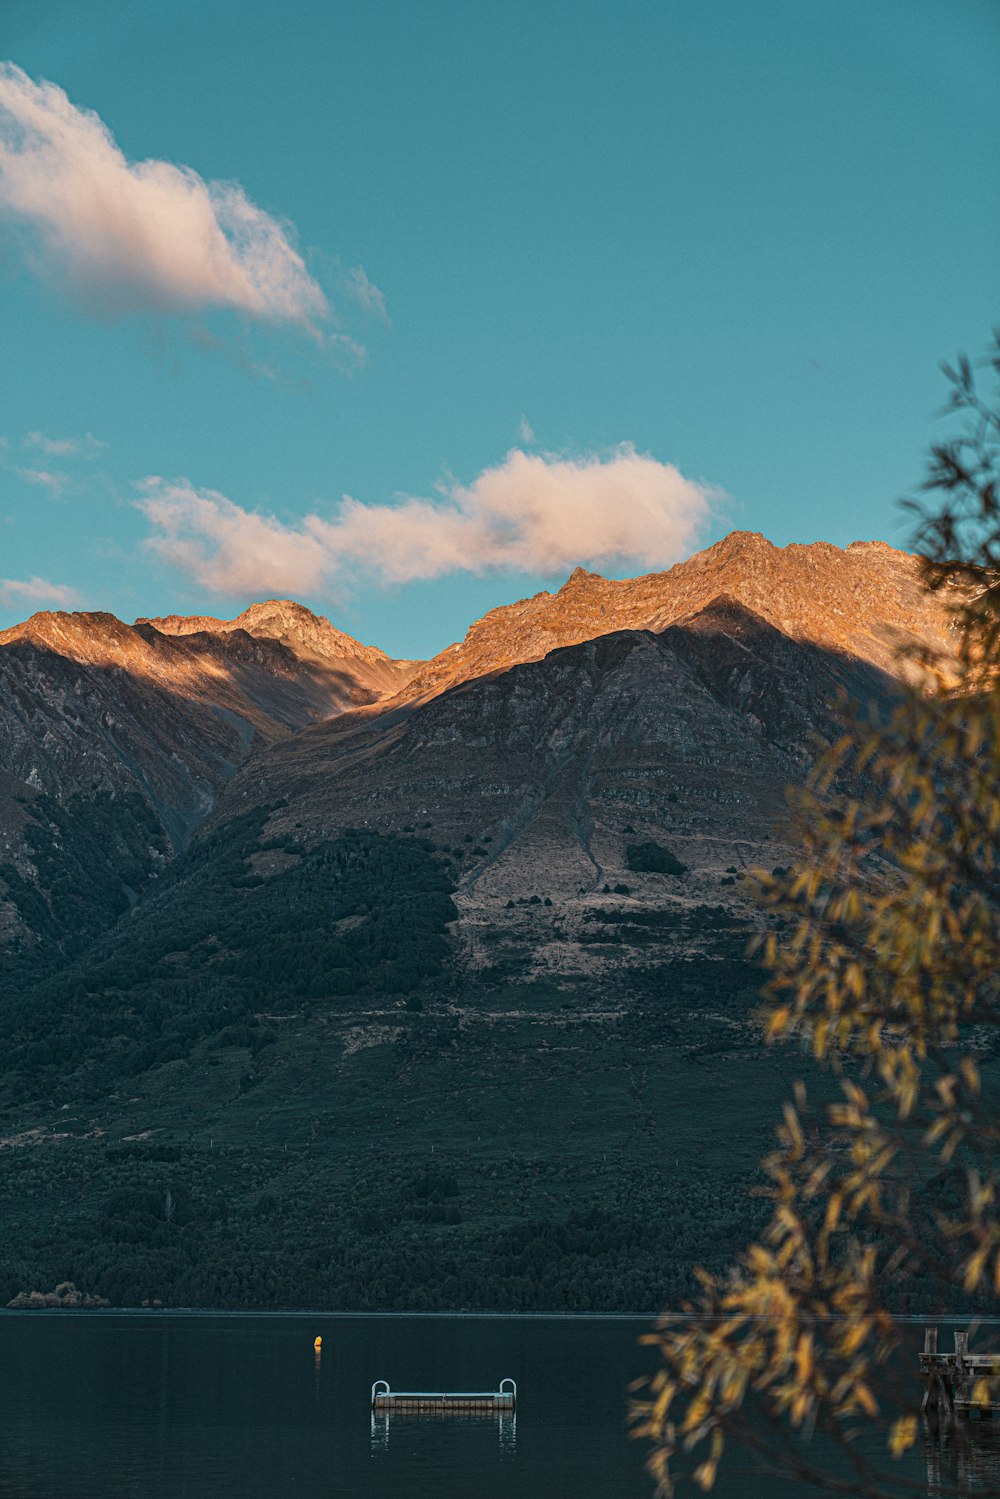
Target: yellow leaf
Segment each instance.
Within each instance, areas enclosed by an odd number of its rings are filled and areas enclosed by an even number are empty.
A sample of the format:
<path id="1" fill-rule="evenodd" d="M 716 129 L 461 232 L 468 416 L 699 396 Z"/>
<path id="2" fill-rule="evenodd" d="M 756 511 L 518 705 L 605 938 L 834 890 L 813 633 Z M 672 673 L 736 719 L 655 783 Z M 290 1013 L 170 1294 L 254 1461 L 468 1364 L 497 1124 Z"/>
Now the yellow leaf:
<path id="1" fill-rule="evenodd" d="M 980 1088 L 980 1075 L 975 1062 L 969 1057 L 964 1057 L 961 1062 L 959 1068 L 968 1089 L 974 1094 L 978 1095 Z"/>
<path id="2" fill-rule="evenodd" d="M 707 1459 L 696 1468 L 692 1476 L 696 1484 L 704 1491 L 710 1490 L 714 1485 L 717 1469 L 717 1462 L 711 1459 Z"/>
<path id="3" fill-rule="evenodd" d="M 889 1447 L 892 1456 L 897 1459 L 915 1443 L 917 1430 L 917 1420 L 915 1415 L 911 1414 L 899 1418 L 894 1422 L 890 1430 Z"/>
<path id="4" fill-rule="evenodd" d="M 799 1380 L 803 1384 L 807 1383 L 812 1373 L 813 1367 L 813 1341 L 811 1333 L 803 1333 L 800 1337 L 798 1343 L 796 1357 L 797 1372 Z"/>
<path id="5" fill-rule="evenodd" d="M 863 1383 L 858 1383 L 853 1390 L 856 1401 L 870 1418 L 875 1418 L 878 1413 L 877 1403 L 870 1389 Z"/>

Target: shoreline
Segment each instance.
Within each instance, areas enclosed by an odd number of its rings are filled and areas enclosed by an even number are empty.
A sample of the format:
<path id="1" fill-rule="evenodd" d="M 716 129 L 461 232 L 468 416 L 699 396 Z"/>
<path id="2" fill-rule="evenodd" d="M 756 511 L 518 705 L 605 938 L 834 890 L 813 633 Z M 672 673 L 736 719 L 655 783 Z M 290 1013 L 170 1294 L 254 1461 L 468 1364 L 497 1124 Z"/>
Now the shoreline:
<path id="1" fill-rule="evenodd" d="M 47 1316 L 101 1317 L 146 1317 L 158 1320 L 165 1317 L 255 1319 L 305 1318 L 335 1320 L 387 1320 L 391 1319 L 432 1320 L 578 1321 L 656 1323 L 662 1312 L 580 1312 L 546 1311 L 515 1312 L 480 1310 L 430 1311 L 369 1311 L 302 1309 L 244 1309 L 111 1307 L 98 1308 L 60 1307 L 10 1308 L 2 1307 L 0 1317 Z M 1000 1316 L 990 1317 L 971 1314 L 926 1314 L 902 1314 L 894 1319 L 898 1324 L 919 1326 L 927 1323 L 983 1327 L 1000 1326 Z M 674 1313 L 675 1320 L 690 1320 L 695 1314 Z M 821 1320 L 832 1322 L 845 1320 L 832 1317 Z M 749 1319 L 755 1321 L 770 1320 L 762 1317 Z"/>

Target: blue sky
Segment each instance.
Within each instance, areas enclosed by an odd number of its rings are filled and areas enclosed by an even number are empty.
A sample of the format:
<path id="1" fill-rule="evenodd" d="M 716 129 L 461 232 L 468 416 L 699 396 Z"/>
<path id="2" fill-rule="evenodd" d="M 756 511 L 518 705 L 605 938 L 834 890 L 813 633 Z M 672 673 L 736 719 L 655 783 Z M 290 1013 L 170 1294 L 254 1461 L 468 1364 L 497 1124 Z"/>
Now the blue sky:
<path id="1" fill-rule="evenodd" d="M 60 601 L 130 617 L 174 611 L 232 614 L 255 596 L 294 593 L 358 637 L 404 656 L 443 648 L 489 607 L 562 582 L 576 560 L 620 576 L 668 564 L 738 525 L 777 541 L 907 539 L 895 502 L 917 482 L 943 392 L 938 360 L 984 349 L 997 316 L 1000 11 L 993 0 L 683 0 L 630 3 L 403 0 L 303 3 L 6 0 L 0 11 L 0 54 L 14 65 L 0 88 L 0 196 L 0 626 Z"/>

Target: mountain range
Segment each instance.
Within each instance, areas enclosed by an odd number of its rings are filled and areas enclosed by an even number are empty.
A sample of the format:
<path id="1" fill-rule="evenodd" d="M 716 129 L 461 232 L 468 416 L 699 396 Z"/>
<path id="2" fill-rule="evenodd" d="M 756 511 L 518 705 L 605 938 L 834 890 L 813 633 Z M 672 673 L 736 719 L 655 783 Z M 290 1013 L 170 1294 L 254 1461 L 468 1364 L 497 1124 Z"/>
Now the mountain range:
<path id="1" fill-rule="evenodd" d="M 829 726 L 828 702 L 838 686 L 855 697 L 883 693 L 899 669 L 899 648 L 915 644 L 948 653 L 950 622 L 945 606 L 922 589 L 915 560 L 881 543 L 774 547 L 756 534 L 737 533 L 668 572 L 617 582 L 578 569 L 561 589 L 492 611 L 429 662 L 395 661 L 290 600 L 254 604 L 230 622 L 203 616 L 138 619 L 131 627 L 106 614 L 41 613 L 0 634 L 0 842 L 6 864 L 36 887 L 41 880 L 28 845 L 54 803 L 69 855 L 77 835 L 70 812 L 103 797 L 115 805 L 115 827 L 102 852 L 111 865 L 119 850 L 128 870 L 116 903 L 121 910 L 197 833 L 262 795 L 294 799 L 276 825 L 350 823 L 394 831 L 429 819 L 462 856 L 462 890 L 506 898 L 525 882 L 518 861 L 569 893 L 622 873 L 621 832 L 595 806 L 635 809 L 618 822 L 672 830 L 696 865 L 706 857 L 693 798 L 733 800 L 741 775 L 755 781 L 741 800 L 772 824 L 784 782 L 808 761 L 810 736 Z M 31 919 L 0 885 L 0 934 L 30 940 Z M 691 818 L 661 805 L 684 782 Z M 471 828 L 471 845 L 493 837 L 489 853 L 473 857 L 459 846 Z"/>
<path id="2" fill-rule="evenodd" d="M 395 661 L 290 600 L 256 603 L 232 620 L 176 616 L 123 623 L 110 615 L 42 613 L 0 634 L 0 942 L 6 974 L 0 1024 L 7 1060 L 0 1089 L 0 1203 L 11 1204 L 0 1298 L 72 1279 L 87 1295 L 206 1304 L 649 1306 L 686 1287 L 692 1266 L 736 1245 L 758 1211 L 744 1194 L 782 1092 L 802 1062 L 764 1048 L 754 1016 L 759 977 L 744 953 L 757 914 L 745 872 L 793 859 L 784 798 L 839 726 L 837 702 L 886 704 L 900 689 L 915 648 L 948 660 L 953 636 L 947 601 L 924 590 L 918 560 L 881 543 L 774 547 L 758 534 L 736 533 L 667 572 L 618 581 L 577 569 L 561 588 L 491 611 L 430 662 Z M 36 1179 L 29 1202 L 15 1183 Z"/>

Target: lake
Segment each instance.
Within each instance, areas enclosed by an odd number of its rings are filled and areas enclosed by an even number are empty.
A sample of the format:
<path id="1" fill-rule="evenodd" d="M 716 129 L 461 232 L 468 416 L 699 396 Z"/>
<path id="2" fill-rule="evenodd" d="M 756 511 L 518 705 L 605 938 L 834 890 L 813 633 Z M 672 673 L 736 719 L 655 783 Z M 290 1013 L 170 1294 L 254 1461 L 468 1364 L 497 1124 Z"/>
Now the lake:
<path id="1" fill-rule="evenodd" d="M 635 1319 L 533 1318 L 30 1312 L 0 1314 L 0 1494 L 5 1499 L 341 1499 L 356 1495 L 396 1499 L 651 1499 L 643 1446 L 626 1435 L 627 1384 L 651 1365 L 652 1354 L 636 1342 L 648 1325 Z M 505 1375 L 518 1381 L 517 1421 L 495 1417 L 372 1418 L 371 1382 L 384 1377 L 395 1388 L 495 1388 Z M 968 1493 L 987 1475 L 997 1482 L 1000 1464 L 992 1427 L 982 1427 L 969 1442 L 911 1453 L 906 1472 L 933 1493 L 964 1472 Z M 739 1454 L 730 1456 L 715 1492 L 722 1499 L 790 1499 L 809 1491 L 757 1471 Z M 318 1360 L 312 1345 L 317 1333 L 324 1341 Z"/>

